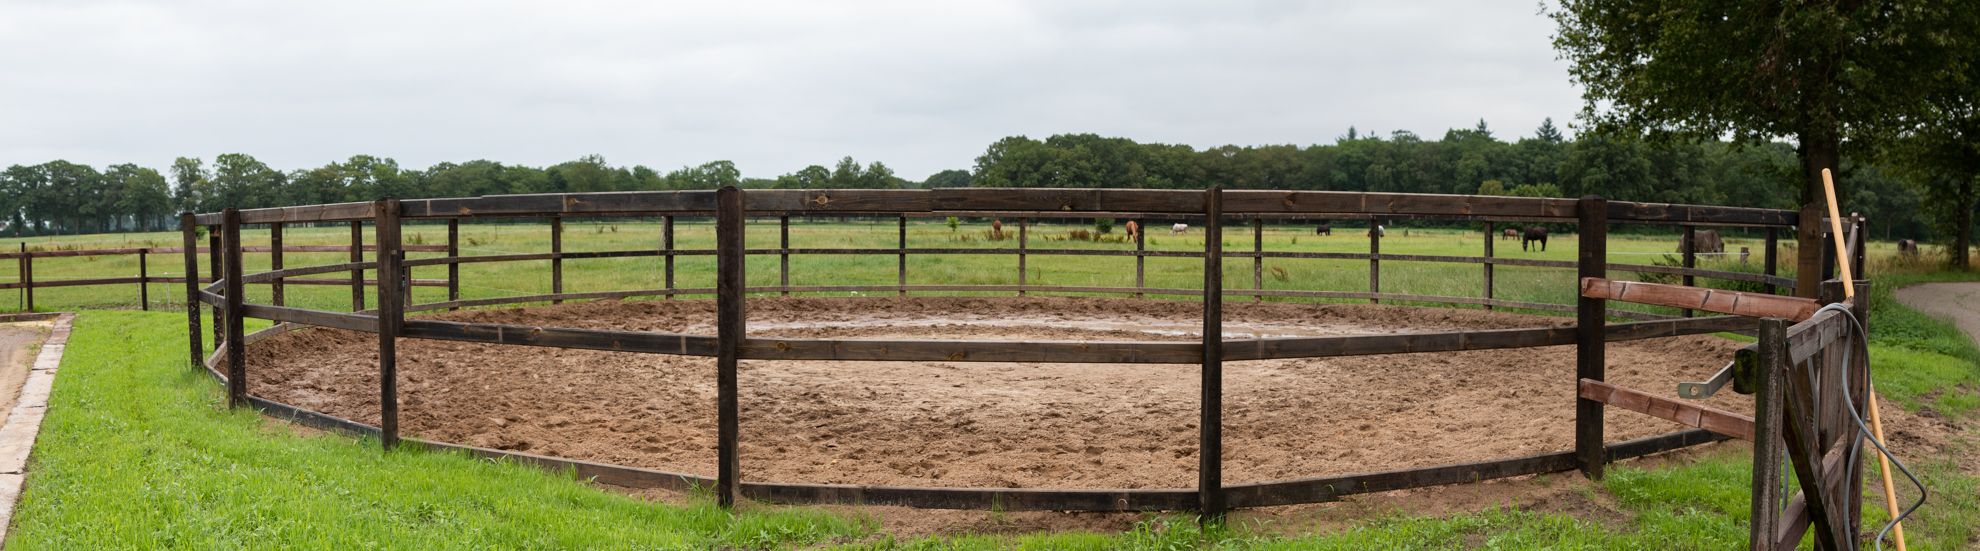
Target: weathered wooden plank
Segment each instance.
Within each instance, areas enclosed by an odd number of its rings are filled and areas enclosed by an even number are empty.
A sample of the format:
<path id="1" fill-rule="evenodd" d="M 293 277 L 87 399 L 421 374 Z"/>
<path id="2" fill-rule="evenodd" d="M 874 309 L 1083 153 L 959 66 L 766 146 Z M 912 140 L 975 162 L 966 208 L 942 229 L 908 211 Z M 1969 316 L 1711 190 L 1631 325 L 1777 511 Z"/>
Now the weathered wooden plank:
<path id="1" fill-rule="evenodd" d="M 700 356 L 714 356 L 716 352 L 716 337 L 662 333 L 546 327 L 502 324 L 468 323 L 432 320 L 405 320 L 402 333 L 403 337 L 465 342 L 642 353 Z"/>
<path id="2" fill-rule="evenodd" d="M 406 218 L 505 216 L 589 215 L 620 214 L 651 214 L 713 211 L 715 204 L 715 192 L 706 190 L 686 191 L 652 191 L 508 195 L 467 198 L 452 198 L 409 200 L 403 202 Z"/>
<path id="3" fill-rule="evenodd" d="M 1782 227 L 1795 225 L 1799 217 L 1797 212 L 1788 210 L 1637 202 L 1615 201 L 1609 204 L 1608 217 L 1616 222 L 1686 224 L 1717 226 L 1767 226 Z"/>
<path id="4" fill-rule="evenodd" d="M 933 509 L 962 509 L 1012 511 L 1111 511 L 1118 512 L 1188 510 L 1197 507 L 1197 491 L 1190 489 L 1147 489 L 1113 490 L 902 487 L 851 485 L 756 483 L 744 482 L 741 493 L 751 499 L 773 503 L 814 504 L 885 505 Z"/>
<path id="5" fill-rule="evenodd" d="M 1222 255 L 1223 187 L 1217 186 L 1206 191 L 1203 198 L 1205 218 L 1205 245 L 1203 279 L 1203 319 L 1199 360 L 1202 366 L 1200 376 L 1199 431 L 1198 513 L 1205 522 L 1220 521 L 1225 513 L 1227 497 L 1225 493 L 1222 464 L 1223 372 L 1224 346 L 1222 316 L 1223 277 Z"/>
<path id="6" fill-rule="evenodd" d="M 1512 197 L 1463 196 L 1422 194 L 1300 191 L 1232 190 L 1230 194 L 1230 211 L 1238 213 L 1302 213 L 1309 214 L 1356 213 L 1393 215 L 1507 216 L 1566 219 L 1574 217 L 1574 200 Z"/>
<path id="7" fill-rule="evenodd" d="M 1734 316 L 1713 316 L 1700 318 L 1643 321 L 1611 324 L 1606 327 L 1605 338 L 1611 342 L 1724 332 L 1751 333 L 1756 326 L 1756 319 Z"/>
<path id="8" fill-rule="evenodd" d="M 244 306 L 242 311 L 244 316 L 281 322 L 375 333 L 378 329 L 378 317 L 374 315 L 322 311 L 288 307 L 249 304 Z"/>
<path id="9" fill-rule="evenodd" d="M 1476 482 L 1486 480 L 1575 469 L 1575 458 L 1572 452 L 1558 452 L 1514 458 L 1473 462 L 1424 468 L 1415 468 L 1307 479 L 1228 485 L 1225 489 L 1231 507 L 1259 507 L 1336 501 L 1344 496 L 1450 484 Z"/>
<path id="10" fill-rule="evenodd" d="M 802 212 L 806 214 L 821 212 L 884 213 L 923 212 L 930 210 L 930 194 L 928 190 L 903 189 L 897 190 L 871 189 L 831 189 L 813 190 L 756 189 L 747 191 L 745 209 L 750 212 L 775 212 L 779 213 Z"/>
<path id="11" fill-rule="evenodd" d="M 198 280 L 198 258 L 196 254 L 182 253 L 186 278 L 184 278 L 188 326 L 190 351 L 189 365 L 196 367 L 201 365 L 201 356 L 203 352 L 202 334 Z M 195 250 L 197 243 L 195 216 L 189 212 L 182 212 L 179 217 L 184 251 Z"/>
<path id="12" fill-rule="evenodd" d="M 897 361 L 1109 363 L 1155 363 L 1192 364 L 1202 362 L 1202 344 L 1186 342 L 1106 341 L 1087 342 L 1069 341 L 949 341 L 749 338 L 741 343 L 740 352 L 744 359 Z"/>
<path id="13" fill-rule="evenodd" d="M 1230 361 L 1316 357 L 1352 356 L 1498 349 L 1575 344 L 1574 327 L 1489 330 L 1481 331 L 1311 337 L 1271 338 L 1226 341 L 1224 359 Z"/>
<path id="14" fill-rule="evenodd" d="M 1581 295 L 1586 298 L 1618 300 L 1627 302 L 1701 310 L 1718 313 L 1760 318 L 1773 317 L 1797 320 L 1807 319 L 1820 306 L 1816 301 L 1800 298 L 1630 281 L 1617 281 L 1585 276 L 1581 281 Z"/>
<path id="15" fill-rule="evenodd" d="M 30 279 L 17 282 L 0 283 L 0 289 L 43 288 L 68 287 L 73 286 L 116 285 L 134 284 L 144 282 L 145 278 L 135 277 L 114 277 L 108 278 L 71 279 L 67 280 L 34 280 Z"/>
<path id="16" fill-rule="evenodd" d="M 1603 382 L 1583 379 L 1580 383 L 1578 396 L 1613 406 L 1637 412 L 1739 439 L 1751 441 L 1754 437 L 1754 420 L 1750 417 L 1710 407 L 1660 397 Z"/>
<path id="17" fill-rule="evenodd" d="M 1818 313 L 1788 328 L 1787 338 L 1790 363 L 1799 364 L 1807 361 L 1833 343 L 1844 337 L 1848 329 L 1848 319 L 1836 311 Z"/>
<path id="18" fill-rule="evenodd" d="M 1152 213 L 1182 213 L 1201 214 L 1204 208 L 1202 192 L 1183 190 L 1012 188 L 942 188 L 929 190 L 928 208 L 938 211 L 1020 212 L 1027 211 L 1106 211 Z"/>

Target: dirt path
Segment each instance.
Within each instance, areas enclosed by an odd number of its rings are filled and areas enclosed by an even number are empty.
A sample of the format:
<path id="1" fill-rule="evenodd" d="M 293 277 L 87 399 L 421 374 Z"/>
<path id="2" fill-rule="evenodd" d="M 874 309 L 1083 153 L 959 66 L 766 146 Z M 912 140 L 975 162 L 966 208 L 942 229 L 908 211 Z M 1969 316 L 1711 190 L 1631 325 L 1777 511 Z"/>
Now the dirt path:
<path id="1" fill-rule="evenodd" d="M 1949 319 L 1980 343 L 1980 282 L 1944 282 L 1920 284 L 1899 289 L 1895 292 L 1896 298 L 1901 302 L 1928 315 Z"/>
<path id="2" fill-rule="evenodd" d="M 46 337 L 46 322 L 26 322 L 24 323 L 0 324 L 0 422 L 4 422 L 18 399 L 22 385 L 26 381 L 34 356 L 36 345 Z"/>

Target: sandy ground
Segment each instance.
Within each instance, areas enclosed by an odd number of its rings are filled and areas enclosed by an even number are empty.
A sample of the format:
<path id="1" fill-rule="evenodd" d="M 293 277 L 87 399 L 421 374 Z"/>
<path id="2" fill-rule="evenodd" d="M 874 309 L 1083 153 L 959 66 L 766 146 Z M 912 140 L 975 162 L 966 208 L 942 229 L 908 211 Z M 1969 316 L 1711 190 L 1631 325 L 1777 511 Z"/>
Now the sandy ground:
<path id="1" fill-rule="evenodd" d="M 37 345 L 46 337 L 46 322 L 25 322 L 21 323 L 0 324 L 0 423 L 4 423 L 11 413 L 32 366 Z"/>
<path id="2" fill-rule="evenodd" d="M 1185 488 L 1195 483 L 1197 374 L 1192 366 L 1064 364 L 745 361 L 741 367 L 743 472 L 755 481 L 1030 488 Z M 1342 358 L 1232 362 L 1226 366 L 1226 481 L 1264 481 L 1433 465 L 1566 450 L 1572 447 L 1573 348 L 1553 348 Z M 445 441 L 706 475 L 714 471 L 713 359 L 408 340 L 401 345 L 402 427 L 411 434 Z M 751 334 L 799 337 L 1080 340 L 1191 340 L 1201 307 L 1190 303 L 1091 299 L 885 299 L 763 299 L 750 302 Z M 250 391 L 274 399 L 367 422 L 376 423 L 375 337 L 333 330 L 312 330 L 263 341 L 250 349 Z M 1541 326 L 1568 321 L 1486 312 L 1356 305 L 1232 304 L 1227 315 L 1228 336 L 1327 335 Z M 605 302 L 445 314 L 437 318 L 536 325 L 711 333 L 711 302 Z M 1701 336 L 1615 344 L 1610 347 L 1610 381 L 1665 394 L 1679 381 L 1703 379 L 1723 364 L 1737 344 Z M 1608 416 L 1608 437 L 1618 440 L 1667 432 L 1681 427 L 1645 416 L 1620 411 Z M 1751 407 L 1734 396 L 1708 402 L 1735 411 Z"/>

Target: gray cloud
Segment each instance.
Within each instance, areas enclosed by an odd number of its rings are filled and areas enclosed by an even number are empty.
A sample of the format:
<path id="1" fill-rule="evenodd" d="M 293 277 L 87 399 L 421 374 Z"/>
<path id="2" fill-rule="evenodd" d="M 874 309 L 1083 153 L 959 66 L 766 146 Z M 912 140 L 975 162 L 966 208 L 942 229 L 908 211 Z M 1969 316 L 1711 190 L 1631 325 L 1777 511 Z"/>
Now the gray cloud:
<path id="1" fill-rule="evenodd" d="M 163 167 L 173 156 L 245 152 L 281 168 L 311 167 L 361 152 L 393 157 L 410 167 L 480 158 L 545 165 L 596 152 L 615 163 L 667 168 L 731 158 L 750 176 L 771 176 L 847 155 L 886 162 L 911 179 L 946 168 L 966 168 L 988 143 L 1005 135 L 1085 132 L 1191 145 L 1331 142 L 1351 125 L 1383 132 L 1406 128 L 1430 138 L 1485 117 L 1503 137 L 1527 134 L 1546 116 L 1565 122 L 1581 105 L 1549 43 L 1551 25 L 1529 0 L 1389 2 L 1054 2 L 1050 1 L 649 3 L 645 2 L 408 2 L 262 3 L 201 0 L 169 3 L 0 1 L 0 165 L 58 158 L 100 164 L 131 162 Z"/>

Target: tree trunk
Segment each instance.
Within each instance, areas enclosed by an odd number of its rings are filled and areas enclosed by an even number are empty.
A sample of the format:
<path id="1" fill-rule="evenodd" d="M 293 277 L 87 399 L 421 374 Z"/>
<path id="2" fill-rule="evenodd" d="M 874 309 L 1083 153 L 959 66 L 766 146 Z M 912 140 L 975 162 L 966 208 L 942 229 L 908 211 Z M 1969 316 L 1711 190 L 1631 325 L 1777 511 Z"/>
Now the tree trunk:
<path id="1" fill-rule="evenodd" d="M 1827 212 L 1822 171 L 1825 167 L 1835 171 L 1839 166 L 1839 141 L 1828 132 L 1804 132 L 1801 136 L 1799 154 L 1804 173 L 1799 220 L 1797 227 L 1796 297 L 1816 298 L 1822 278 L 1822 247 L 1827 246 L 1821 235 L 1830 227 L 1823 222 Z"/>
<path id="2" fill-rule="evenodd" d="M 1970 268 L 1969 252 L 1971 248 L 1976 194 L 1976 179 L 1970 178 L 1960 186 L 1962 192 L 1958 194 L 1962 202 L 1961 207 L 1956 209 L 1955 219 L 1957 223 L 1952 246 L 1948 248 L 1948 264 L 1952 269 L 1963 270 Z"/>

